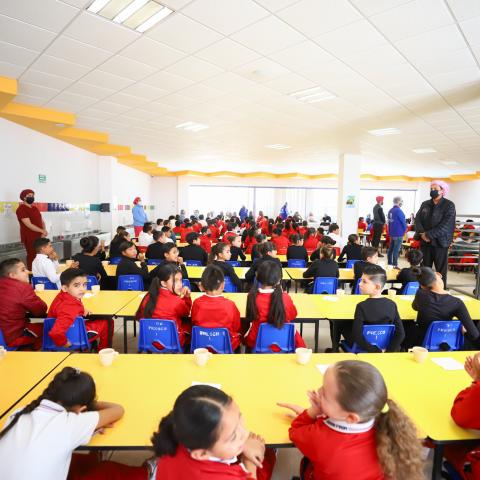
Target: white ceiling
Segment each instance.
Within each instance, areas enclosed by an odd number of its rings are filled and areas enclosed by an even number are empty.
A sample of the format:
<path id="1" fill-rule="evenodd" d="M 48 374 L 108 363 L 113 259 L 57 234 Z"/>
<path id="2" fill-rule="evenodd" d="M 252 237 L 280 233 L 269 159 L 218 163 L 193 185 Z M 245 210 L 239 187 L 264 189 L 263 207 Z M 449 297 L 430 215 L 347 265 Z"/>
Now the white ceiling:
<path id="1" fill-rule="evenodd" d="M 84 11 L 92 0 L 0 0 L 0 75 L 19 78 L 18 101 L 76 113 L 79 127 L 110 133 L 110 142 L 131 146 L 133 150 L 174 171 L 182 169 L 319 173 L 336 172 L 338 155 L 343 152 L 362 153 L 365 158 L 363 172 L 381 175 L 395 174 L 439 176 L 480 171 L 480 0 L 165 0 L 161 2 L 177 12 L 143 35 Z M 318 86 L 339 96 L 335 99 L 307 105 L 288 95 L 292 92 Z M 366 131 L 388 127 L 401 128 L 402 135 L 375 138 Z M 211 128 L 191 133 L 174 127 L 188 121 L 205 124 Z M 412 152 L 413 148 L 434 148 L 437 153 L 419 155 Z M 272 144 L 288 144 L 289 150 L 273 150 L 264 146 Z M 443 165 L 444 160 L 459 165 Z"/>

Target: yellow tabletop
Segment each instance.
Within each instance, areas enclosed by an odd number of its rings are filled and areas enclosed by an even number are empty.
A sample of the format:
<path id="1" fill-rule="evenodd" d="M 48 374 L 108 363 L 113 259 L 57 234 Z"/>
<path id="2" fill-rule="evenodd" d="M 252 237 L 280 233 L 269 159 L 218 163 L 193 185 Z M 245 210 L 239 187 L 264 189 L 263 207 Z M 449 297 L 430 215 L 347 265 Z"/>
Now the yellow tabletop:
<path id="1" fill-rule="evenodd" d="M 110 265 L 110 264 L 104 267 L 106 272 L 108 276 L 116 276 L 116 273 L 117 265 Z M 148 265 L 148 270 L 149 272 L 153 270 L 156 266 L 157 265 Z"/>
<path id="2" fill-rule="evenodd" d="M 444 441 L 465 440 L 479 438 L 480 433 L 458 427 L 451 418 L 450 411 L 454 400 L 458 393 L 471 384 L 471 379 L 464 370 L 447 371 L 433 362 L 430 358 L 441 357 L 453 358 L 463 363 L 467 355 L 472 355 L 476 352 L 443 352 L 439 353 L 430 353 L 427 361 L 423 364 L 416 363 L 410 353 L 360 354 L 357 358 L 375 365 L 380 370 L 386 381 L 389 392 L 389 396 L 398 402 L 415 423 L 420 432 L 436 441 Z"/>
<path id="3" fill-rule="evenodd" d="M 103 435 L 95 435 L 89 445 L 95 447 L 149 447 L 151 434 L 157 429 L 160 419 L 170 411 L 177 396 L 194 382 L 220 384 L 223 391 L 231 395 L 239 405 L 249 428 L 264 437 L 268 444 L 289 445 L 288 431 L 291 421 L 285 414 L 285 410 L 276 406 L 276 402 L 283 401 L 308 406 L 306 390 L 318 388 L 322 383 L 322 376 L 315 364 L 328 364 L 342 359 L 355 358 L 350 354 L 315 354 L 307 366 L 296 364 L 295 355 L 214 355 L 206 367 L 199 367 L 194 364 L 192 355 L 142 355 L 138 354 L 120 355 L 111 367 L 102 367 L 96 354 L 73 354 L 61 366 L 72 366 L 90 373 L 96 381 L 98 399 L 120 403 L 125 407 L 126 415 Z M 22 406 L 39 396 L 54 372 L 20 402 Z"/>
<path id="4" fill-rule="evenodd" d="M 129 303 L 134 299 L 138 297 L 138 291 L 116 291 L 102 290 L 97 293 L 87 292 L 83 298 L 82 301 L 86 309 L 90 311 L 94 315 L 115 315 L 123 307 Z M 39 297 L 46 302 L 49 308 L 55 297 L 59 292 L 56 290 L 47 290 L 40 292 L 35 292 Z"/>
<path id="5" fill-rule="evenodd" d="M 200 279 L 202 275 L 204 270 L 207 267 L 201 266 L 188 266 L 186 267 L 189 278 L 194 279 Z M 234 267 L 234 270 L 240 280 L 245 280 L 245 274 L 249 269 L 249 267 Z M 282 269 L 283 279 L 286 280 L 291 279 L 286 272 L 286 269 Z"/>
<path id="6" fill-rule="evenodd" d="M 8 351 L 4 358 L 0 360 L 0 383 L 1 387 L 0 404 L 0 418 L 5 412 L 13 407 L 17 401 L 31 389 L 59 364 L 68 357 L 69 352 L 24 352 Z M 29 402 L 25 402 L 21 405 L 24 405 Z"/>
<path id="7" fill-rule="evenodd" d="M 288 268 L 288 267 L 284 269 L 288 274 L 292 280 L 304 280 L 303 274 L 306 270 L 306 268 Z M 346 281 L 350 280 L 354 280 L 354 270 L 350 269 L 340 268 L 339 271 L 339 280 Z M 387 270 L 387 280 L 392 281 L 396 280 L 399 271 L 394 269 L 390 270 Z"/>

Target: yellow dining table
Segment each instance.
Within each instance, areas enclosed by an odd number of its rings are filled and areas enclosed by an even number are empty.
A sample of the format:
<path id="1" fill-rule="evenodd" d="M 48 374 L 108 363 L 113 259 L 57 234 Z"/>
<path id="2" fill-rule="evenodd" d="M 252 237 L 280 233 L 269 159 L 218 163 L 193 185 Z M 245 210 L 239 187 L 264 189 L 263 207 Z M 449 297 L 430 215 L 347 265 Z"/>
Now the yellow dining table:
<path id="1" fill-rule="evenodd" d="M 189 279 L 200 279 L 206 267 L 202 266 L 188 266 L 186 267 Z M 234 270 L 240 280 L 245 280 L 245 275 L 249 268 L 250 267 L 234 267 Z M 286 271 L 285 267 L 282 271 L 283 280 L 289 280 L 290 278 Z"/>

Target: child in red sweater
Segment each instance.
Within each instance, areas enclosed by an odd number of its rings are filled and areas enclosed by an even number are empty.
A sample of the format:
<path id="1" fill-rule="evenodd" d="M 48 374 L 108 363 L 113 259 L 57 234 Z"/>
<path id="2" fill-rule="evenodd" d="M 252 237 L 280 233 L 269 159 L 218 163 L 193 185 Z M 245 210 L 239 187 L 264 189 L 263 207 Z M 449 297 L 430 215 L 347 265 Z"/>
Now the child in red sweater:
<path id="1" fill-rule="evenodd" d="M 191 332 L 191 325 L 185 318 L 189 316 L 192 305 L 189 288 L 182 285 L 182 275 L 181 271 L 175 264 L 169 263 L 160 264 L 156 269 L 156 275 L 151 284 L 149 291 L 143 300 L 137 313 L 137 319 L 147 318 L 151 318 L 171 320 L 175 321 L 181 346 L 184 347 L 187 339 Z"/>
<path id="2" fill-rule="evenodd" d="M 279 227 L 273 231 L 271 242 L 275 245 L 277 252 L 277 254 L 281 255 L 285 255 L 287 251 L 289 245 L 289 241 L 288 238 L 282 235 L 282 231 Z"/>
<path id="3" fill-rule="evenodd" d="M 380 372 L 374 366 L 362 361 L 349 360 L 339 362 L 329 367 L 324 375 L 323 386 L 317 391 L 307 392 L 311 404 L 308 409 L 287 403 L 277 404 L 291 410 L 297 415 L 289 430 L 290 439 L 305 456 L 301 464 L 302 479 L 307 480 L 333 480 L 344 479 L 367 480 L 417 480 L 424 479 L 423 470 L 422 449 L 412 422 L 392 400 L 388 399 L 386 385 Z"/>
<path id="4" fill-rule="evenodd" d="M 37 296 L 29 282 L 29 273 L 24 263 L 16 257 L 2 261 L 0 265 L 0 329 L 8 347 L 16 347 L 31 348 L 36 350 L 41 349 L 43 328 L 43 323 L 30 323 L 28 316 L 44 317 L 48 309 L 46 303 Z"/>
<path id="5" fill-rule="evenodd" d="M 206 385 L 196 385 L 185 389 L 176 400 L 172 411 L 161 420 L 158 431 L 152 437 L 153 448 L 158 458 L 157 463 L 156 480 L 176 480 L 180 479 L 199 480 L 270 480 L 275 461 L 275 454 L 273 450 L 265 448 L 265 442 L 261 437 L 246 430 L 239 408 L 232 398 L 219 389 Z"/>
<path id="6" fill-rule="evenodd" d="M 201 231 L 200 242 L 200 246 L 208 253 L 212 252 L 211 251 L 212 245 L 211 234 L 209 234 L 209 231 L 207 227 L 202 227 Z"/>
<path id="7" fill-rule="evenodd" d="M 191 316 L 192 320 L 192 325 L 208 328 L 227 328 L 229 331 L 232 348 L 235 352 L 240 346 L 240 332 L 241 326 L 239 310 L 233 301 L 226 298 L 222 295 L 224 287 L 224 275 L 222 269 L 212 264 L 207 266 L 202 275 L 201 280 L 201 287 L 205 294 L 194 301 L 193 303 Z"/>
<path id="8" fill-rule="evenodd" d="M 263 286 L 259 289 L 255 282 L 247 297 L 246 318 L 250 324 L 250 328 L 245 338 L 245 344 L 252 350 L 255 346 L 260 324 L 266 322 L 272 324 L 277 328 L 282 328 L 284 324 L 293 321 L 297 315 L 297 310 L 291 298 L 287 293 L 282 291 L 281 283 L 282 279 L 282 270 L 278 263 L 273 261 L 264 261 L 258 268 L 256 276 L 257 282 Z M 297 331 L 295 334 L 295 343 L 296 347 L 306 347 L 305 342 Z"/>
<path id="9" fill-rule="evenodd" d="M 77 317 L 86 317 L 91 313 L 86 309 L 82 303 L 82 299 L 87 291 L 87 275 L 83 270 L 75 268 L 68 268 L 60 274 L 61 290 L 53 301 L 48 311 L 48 316 L 56 319 L 49 335 L 55 344 L 55 346 L 69 348 L 71 345 L 66 335 L 68 330 L 73 324 Z M 108 331 L 108 320 L 86 320 L 85 323 L 89 342 L 93 342 L 98 341 L 98 349 L 107 348 L 109 344 Z"/>

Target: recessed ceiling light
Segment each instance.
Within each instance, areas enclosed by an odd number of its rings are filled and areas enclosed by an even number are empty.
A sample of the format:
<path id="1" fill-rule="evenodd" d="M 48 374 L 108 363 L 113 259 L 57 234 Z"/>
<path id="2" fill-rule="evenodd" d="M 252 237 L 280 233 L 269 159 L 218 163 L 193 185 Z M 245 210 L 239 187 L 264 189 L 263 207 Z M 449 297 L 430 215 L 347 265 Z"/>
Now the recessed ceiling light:
<path id="1" fill-rule="evenodd" d="M 87 10 L 93 13 L 97 13 L 102 9 L 106 6 L 105 5 L 111 0 L 94 0 L 92 4 L 87 8 Z"/>
<path id="2" fill-rule="evenodd" d="M 400 132 L 402 131 L 397 128 L 382 128 L 384 129 L 379 129 L 369 130 L 368 133 L 373 134 L 371 135 L 377 136 L 394 135 L 402 133 Z"/>
<path id="3" fill-rule="evenodd" d="M 292 148 L 288 145 L 280 144 L 272 144 L 270 145 L 266 145 L 266 148 L 268 148 L 280 150 Z"/>
<path id="4" fill-rule="evenodd" d="M 314 87 L 311 88 L 291 93 L 290 95 L 300 101 L 307 103 L 313 103 L 333 99 L 338 97 L 334 94 L 325 90 L 321 87 Z"/>
<path id="5" fill-rule="evenodd" d="M 210 126 L 203 124 L 190 121 L 189 122 L 185 122 L 176 126 L 175 128 L 178 128 L 183 129 L 187 131 L 191 131 L 195 132 L 210 128 L 208 127 Z"/>
<path id="6" fill-rule="evenodd" d="M 151 0 L 134 0 L 125 8 L 117 15 L 113 18 L 113 22 L 122 24 L 126 20 L 132 16 L 146 4 Z"/>
<path id="7" fill-rule="evenodd" d="M 436 153 L 436 150 L 432 148 L 419 148 L 411 150 L 415 153 L 420 154 Z"/>
<path id="8" fill-rule="evenodd" d="M 447 165 L 459 165 L 459 162 L 451 160 L 450 161 L 446 160 L 448 161 L 441 161 L 442 164 Z"/>

